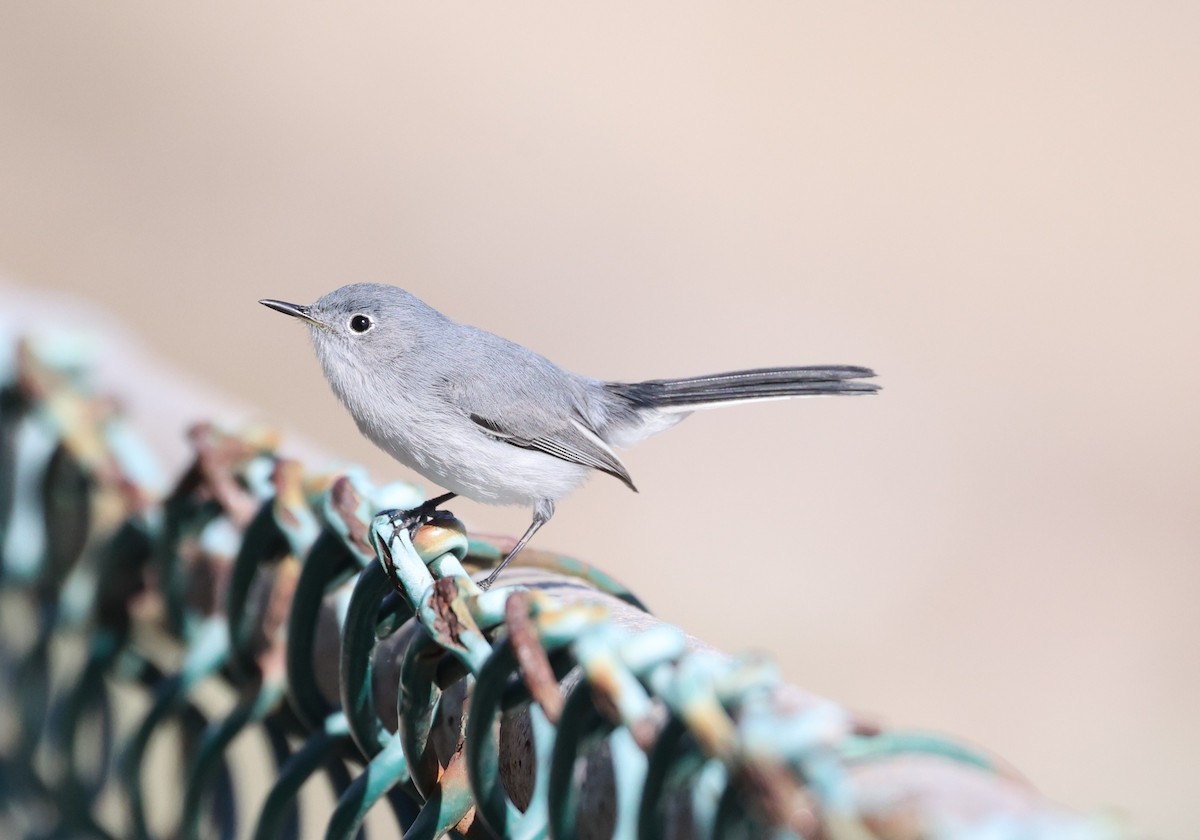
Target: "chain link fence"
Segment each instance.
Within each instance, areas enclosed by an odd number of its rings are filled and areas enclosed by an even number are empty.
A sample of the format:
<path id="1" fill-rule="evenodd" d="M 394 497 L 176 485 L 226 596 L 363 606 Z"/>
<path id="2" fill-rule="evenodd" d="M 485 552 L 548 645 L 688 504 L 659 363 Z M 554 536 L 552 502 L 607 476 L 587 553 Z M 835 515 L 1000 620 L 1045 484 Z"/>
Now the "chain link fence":
<path id="1" fill-rule="evenodd" d="M 884 730 L 826 700 L 783 683 L 769 660 L 723 654 L 651 616 L 634 595 L 598 568 L 532 548 L 487 592 L 472 579 L 496 564 L 512 543 L 473 538 L 450 512 L 413 532 L 393 528 L 379 511 L 417 506 L 422 496 L 409 485 L 374 486 L 360 470 L 318 475 L 279 455 L 269 431 L 229 433 L 203 423 L 187 432 L 195 459 L 171 484 L 109 395 L 92 392 L 84 359 L 67 343 L 17 342 L 0 391 L 0 648 L 4 689 L 0 774 L 0 831 L 24 838 L 351 838 L 362 836 L 365 815 L 377 805 L 391 814 L 386 837 L 793 838 L 836 840 L 922 838 L 1110 840 L 1120 829 L 1051 804 L 1003 763 L 984 752 L 926 733 Z M 230 745 L 247 730 L 259 733 L 268 747 L 262 761 L 248 766 L 231 760 Z M 332 785 L 337 805 L 323 811 L 301 805 L 316 774 Z M 216 716 L 197 697 L 211 683 L 223 684 L 234 699 Z M 171 739 L 178 767 L 165 774 L 147 757 L 160 740 Z M 131 690 L 147 698 L 135 713 L 122 705 Z M 245 778 L 265 779 L 265 794 L 251 795 Z"/>

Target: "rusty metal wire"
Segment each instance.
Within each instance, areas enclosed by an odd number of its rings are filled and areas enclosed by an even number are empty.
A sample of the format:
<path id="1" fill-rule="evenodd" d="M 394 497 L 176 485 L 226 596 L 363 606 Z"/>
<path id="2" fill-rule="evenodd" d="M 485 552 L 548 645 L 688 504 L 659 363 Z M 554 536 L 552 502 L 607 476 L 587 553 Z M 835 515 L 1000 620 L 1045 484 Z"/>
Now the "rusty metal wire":
<path id="1" fill-rule="evenodd" d="M 451 513 L 413 532 L 393 528 L 379 510 L 418 505 L 421 494 L 407 485 L 375 487 L 360 470 L 317 475 L 280 456 L 269 432 L 230 434 L 205 424 L 189 430 L 194 462 L 170 486 L 110 398 L 90 392 L 83 357 L 62 344 L 19 342 L 0 370 L 0 616 L 5 622 L 0 654 L 10 735 L 0 749 L 0 831 L 31 838 L 152 838 L 148 797 L 170 795 L 173 837 L 285 837 L 355 838 L 369 809 L 384 800 L 405 837 L 805 838 L 811 840 L 922 838 L 1106 840 L 1124 835 L 1114 826 L 1055 807 L 993 757 L 928 734 L 881 731 L 832 703 L 783 684 L 769 660 L 721 655 L 648 615 L 635 597 L 600 571 L 575 560 L 533 551 L 491 591 L 481 591 L 472 577 L 502 557 L 503 541 L 472 540 Z M 228 746 L 247 729 L 264 735 L 275 766 L 252 769 L 273 780 L 265 800 L 247 805 Z M 300 825 L 300 787 L 319 771 L 332 784 L 339 801 L 321 826 Z M 181 779 L 146 779 L 149 745 L 168 728 L 181 733 Z M 211 680 L 229 685 L 236 698 L 231 711 L 209 721 L 195 692 Z M 116 687 L 144 691 L 150 707 L 121 733 L 113 699 Z M 71 640 L 82 649 L 82 664 L 63 665 L 59 649 Z M 106 795 L 122 804 L 104 814 Z"/>

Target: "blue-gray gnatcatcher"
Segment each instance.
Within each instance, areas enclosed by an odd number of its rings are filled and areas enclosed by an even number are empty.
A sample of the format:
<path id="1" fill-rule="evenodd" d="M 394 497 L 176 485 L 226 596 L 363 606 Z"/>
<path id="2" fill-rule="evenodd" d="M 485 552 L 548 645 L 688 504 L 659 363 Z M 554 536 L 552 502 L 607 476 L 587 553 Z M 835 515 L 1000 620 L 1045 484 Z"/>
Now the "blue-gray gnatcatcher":
<path id="1" fill-rule="evenodd" d="M 636 491 L 630 475 L 612 448 L 629 446 L 676 424 L 694 410 L 732 403 L 814 395 L 874 393 L 879 386 L 858 380 L 875 375 L 870 369 L 851 366 L 778 367 L 636 383 L 607 382 L 570 373 L 523 346 L 478 328 L 457 323 L 400 288 L 381 284 L 353 284 L 335 290 L 308 306 L 267 299 L 259 303 L 306 322 L 326 378 L 365 436 L 401 462 L 450 491 L 413 511 L 395 514 L 394 523 L 412 526 L 428 520 L 438 505 L 459 494 L 479 502 L 532 507 L 533 521 L 511 552 L 481 585 L 485 588 L 553 515 L 556 502 L 584 483 L 594 470 L 609 473 Z"/>

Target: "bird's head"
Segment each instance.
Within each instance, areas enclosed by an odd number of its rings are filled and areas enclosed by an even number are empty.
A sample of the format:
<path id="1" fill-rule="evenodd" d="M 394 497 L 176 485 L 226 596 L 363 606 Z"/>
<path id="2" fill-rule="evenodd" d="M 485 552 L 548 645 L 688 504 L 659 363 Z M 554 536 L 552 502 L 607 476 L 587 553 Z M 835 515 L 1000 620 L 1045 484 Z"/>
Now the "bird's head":
<path id="1" fill-rule="evenodd" d="M 394 370 L 405 362 L 405 357 L 437 337 L 439 328 L 448 323 L 445 317 L 404 290 L 388 284 L 359 283 L 344 286 L 325 295 L 309 306 L 270 299 L 259 300 L 262 305 L 300 320 L 308 326 L 318 356 L 327 376 L 335 385 L 347 377 L 365 379 L 374 371 Z"/>

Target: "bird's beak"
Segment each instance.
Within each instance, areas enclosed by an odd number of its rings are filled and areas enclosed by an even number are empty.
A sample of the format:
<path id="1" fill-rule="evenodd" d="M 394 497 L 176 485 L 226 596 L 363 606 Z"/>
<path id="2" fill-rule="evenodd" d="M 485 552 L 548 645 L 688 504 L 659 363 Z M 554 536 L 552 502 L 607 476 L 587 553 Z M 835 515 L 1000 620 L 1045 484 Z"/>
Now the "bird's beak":
<path id="1" fill-rule="evenodd" d="M 307 306 L 271 299 L 263 299 L 258 302 L 269 308 L 287 315 L 299 318 L 309 323 L 316 325 L 321 325 L 310 315 L 310 308 Z"/>

